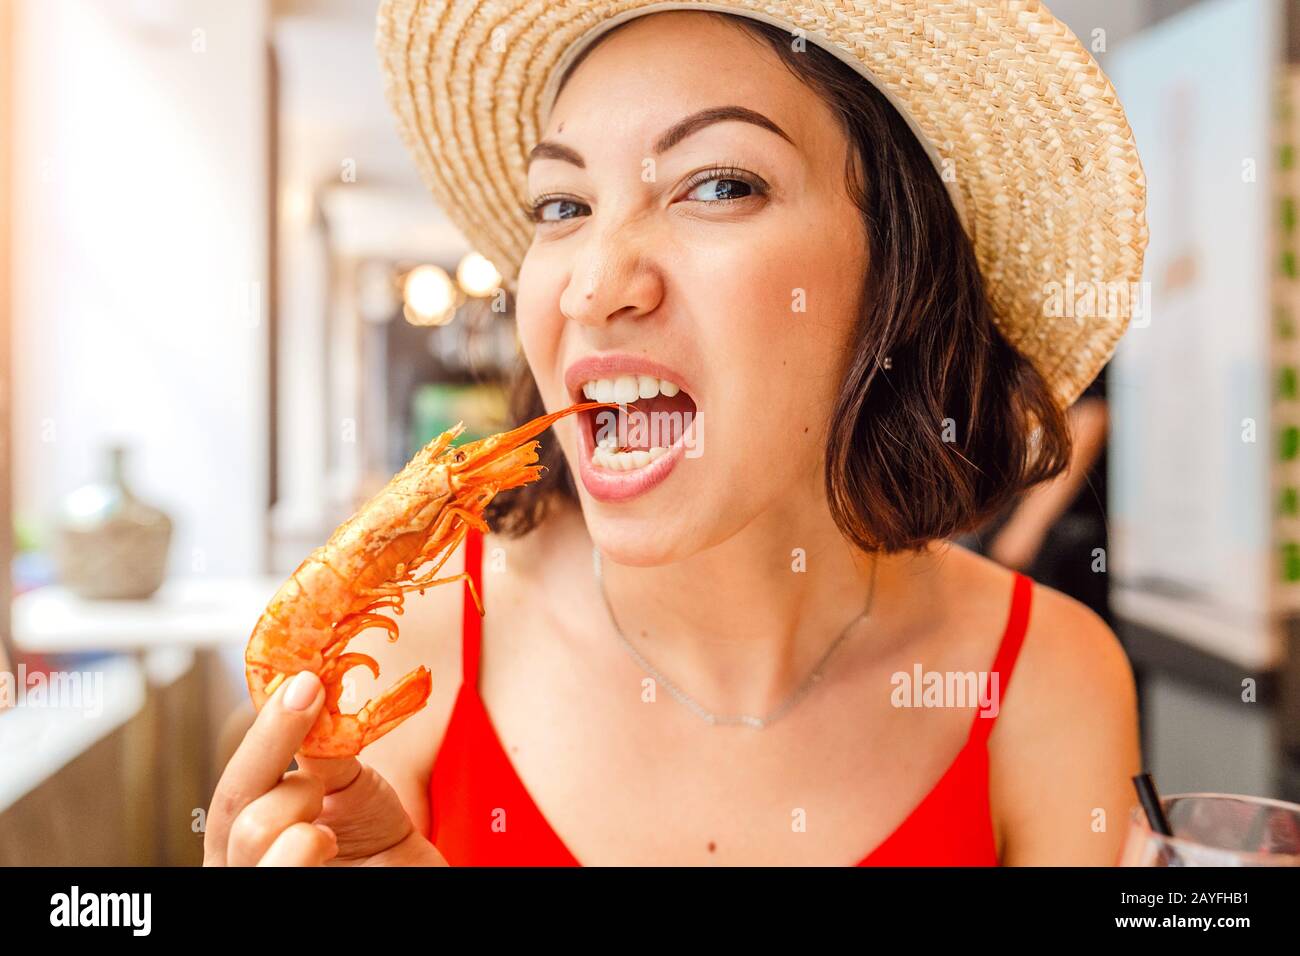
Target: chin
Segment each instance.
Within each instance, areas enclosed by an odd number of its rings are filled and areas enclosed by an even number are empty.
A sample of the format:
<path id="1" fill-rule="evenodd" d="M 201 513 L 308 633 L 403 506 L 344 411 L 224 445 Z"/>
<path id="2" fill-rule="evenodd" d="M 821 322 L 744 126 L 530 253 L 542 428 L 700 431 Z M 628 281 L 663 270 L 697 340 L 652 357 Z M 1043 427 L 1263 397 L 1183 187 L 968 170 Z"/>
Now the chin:
<path id="1" fill-rule="evenodd" d="M 582 508 L 588 532 L 594 545 L 606 559 L 617 564 L 635 567 L 656 567 L 684 560 L 701 548 L 701 528 L 697 525 L 677 518 L 666 519 L 661 515 L 634 514 L 616 507 L 584 499 Z"/>

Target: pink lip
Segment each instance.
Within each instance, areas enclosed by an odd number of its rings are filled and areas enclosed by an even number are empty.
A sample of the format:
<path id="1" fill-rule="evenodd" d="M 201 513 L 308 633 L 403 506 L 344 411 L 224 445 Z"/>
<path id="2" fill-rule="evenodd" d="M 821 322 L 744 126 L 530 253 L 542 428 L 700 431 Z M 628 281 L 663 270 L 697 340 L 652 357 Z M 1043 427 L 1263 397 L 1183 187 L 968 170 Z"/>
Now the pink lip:
<path id="1" fill-rule="evenodd" d="M 590 462 L 595 444 L 589 427 L 579 427 L 579 471 L 584 487 L 597 500 L 609 503 L 625 502 L 644 494 L 665 480 L 684 456 L 686 449 L 685 435 L 670 447 L 666 453 L 642 468 L 627 472 L 615 472 L 597 468 Z M 668 380 L 678 385 L 688 394 L 694 396 L 691 386 L 674 370 L 664 365 L 636 356 L 613 354 L 585 357 L 574 362 L 566 371 L 564 381 L 571 395 L 579 401 L 587 400 L 582 395 L 582 385 L 589 381 L 621 375 L 642 374 Z"/>

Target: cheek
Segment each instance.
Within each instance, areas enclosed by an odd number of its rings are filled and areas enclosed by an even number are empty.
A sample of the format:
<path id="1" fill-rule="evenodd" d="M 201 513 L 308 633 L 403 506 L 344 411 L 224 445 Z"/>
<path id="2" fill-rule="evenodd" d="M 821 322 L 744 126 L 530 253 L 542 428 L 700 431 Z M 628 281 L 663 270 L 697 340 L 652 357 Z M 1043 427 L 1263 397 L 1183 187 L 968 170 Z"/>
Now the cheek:
<path id="1" fill-rule="evenodd" d="M 860 292 L 866 271 L 866 249 L 857 212 L 843 202 L 823 210 L 805 206 L 782 216 L 772 216 L 762 227 L 735 231 L 735 239 L 693 251 L 692 283 L 709 308 L 696 314 L 715 317 L 700 329 L 710 339 L 706 354 L 723 379 L 731 379 L 730 394 L 742 405 L 737 413 L 750 421 L 749 429 L 768 429 L 788 434 L 795 420 L 804 425 L 825 424 L 842 380 L 860 317 Z M 822 429 L 809 428 L 809 442 Z"/>
<path id="2" fill-rule="evenodd" d="M 562 286 L 563 271 L 549 266 L 542 257 L 530 250 L 522 262 L 518 280 L 515 306 L 517 327 L 521 346 L 527 361 L 544 394 L 558 388 L 558 364 L 564 323 L 558 307 Z"/>
<path id="3" fill-rule="evenodd" d="M 825 419 L 829 414 L 845 372 L 861 318 L 861 290 L 866 274 L 865 239 L 860 238 L 861 224 L 854 216 L 823 217 L 818 220 L 828 226 L 791 235 L 786 250 L 799 250 L 797 255 L 772 260 L 770 288 L 776 308 L 769 313 L 761 335 L 769 342 L 779 343 L 780 355 L 772 358 L 779 365 L 793 409 Z"/>

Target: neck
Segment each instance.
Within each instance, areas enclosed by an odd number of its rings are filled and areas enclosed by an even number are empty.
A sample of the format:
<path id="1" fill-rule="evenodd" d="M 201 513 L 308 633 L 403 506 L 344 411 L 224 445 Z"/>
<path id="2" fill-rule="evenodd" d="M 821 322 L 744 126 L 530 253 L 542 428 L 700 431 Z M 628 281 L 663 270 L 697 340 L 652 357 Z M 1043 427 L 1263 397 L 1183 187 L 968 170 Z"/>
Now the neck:
<path id="1" fill-rule="evenodd" d="M 825 509 L 791 508 L 761 515 L 726 540 L 678 562 L 652 567 L 627 567 L 602 559 L 604 589 L 620 630 L 650 664 L 713 713 L 766 715 L 801 685 L 841 634 L 849 633 L 826 664 L 828 672 L 862 641 L 881 651 L 917 626 L 935 607 L 936 576 L 929 573 L 939 556 L 934 545 L 919 554 L 866 554 L 847 542 Z"/>

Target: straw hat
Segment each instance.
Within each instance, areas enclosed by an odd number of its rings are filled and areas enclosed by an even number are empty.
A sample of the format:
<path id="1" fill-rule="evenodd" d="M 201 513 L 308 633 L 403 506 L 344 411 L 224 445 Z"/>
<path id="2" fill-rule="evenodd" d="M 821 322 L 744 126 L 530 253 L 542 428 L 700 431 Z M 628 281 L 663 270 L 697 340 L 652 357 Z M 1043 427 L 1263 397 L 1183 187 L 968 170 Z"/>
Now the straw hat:
<path id="1" fill-rule="evenodd" d="M 388 99 L 425 182 L 465 238 L 496 265 L 512 289 L 533 228 L 524 215 L 527 155 L 541 136 L 558 79 L 587 42 L 629 18 L 669 9 L 701 9 L 748 16 L 784 27 L 835 54 L 883 91 L 912 126 L 942 175 L 975 248 L 1001 334 L 1040 371 L 1063 406 L 1073 402 L 1111 356 L 1136 304 L 1146 238 L 1145 180 L 1130 128 L 1110 82 L 1076 37 L 1037 0 L 733 0 L 729 2 L 658 2 L 654 0 L 382 0 L 375 35 Z"/>

